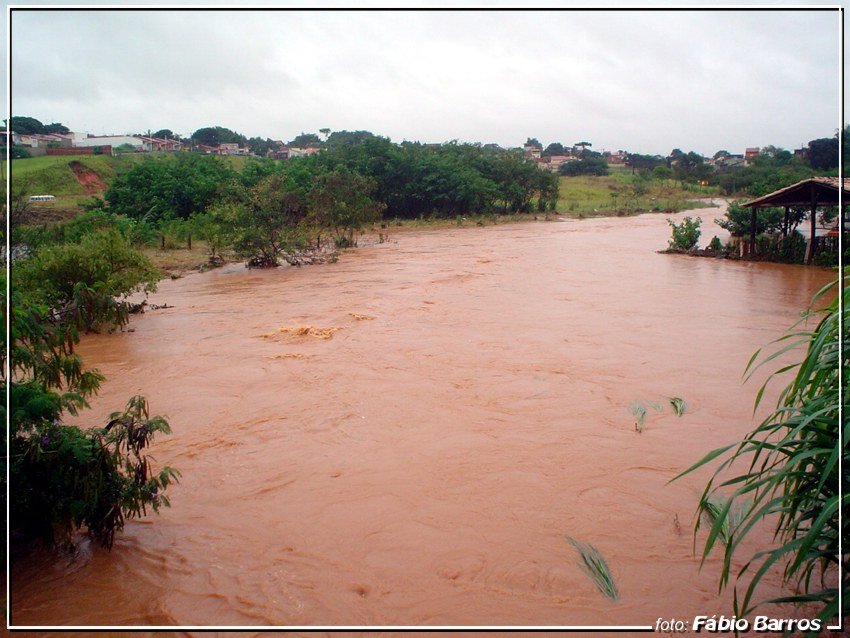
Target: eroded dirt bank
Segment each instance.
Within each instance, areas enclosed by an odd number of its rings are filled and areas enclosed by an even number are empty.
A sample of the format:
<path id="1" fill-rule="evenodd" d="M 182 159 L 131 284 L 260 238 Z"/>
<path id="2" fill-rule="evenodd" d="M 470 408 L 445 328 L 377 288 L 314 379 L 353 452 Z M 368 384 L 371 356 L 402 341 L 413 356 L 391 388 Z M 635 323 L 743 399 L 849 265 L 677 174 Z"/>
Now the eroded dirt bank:
<path id="1" fill-rule="evenodd" d="M 173 306 L 132 319 L 135 332 L 86 338 L 80 350 L 108 379 L 92 408 L 99 421 L 137 392 L 147 395 L 154 412 L 167 415 L 175 433 L 156 444 L 153 455 L 183 472 L 182 482 L 171 490 L 172 509 L 128 525 L 110 553 L 86 546 L 72 566 L 38 557 L 19 562 L 13 571 L 13 622 L 17 625 L 478 625 L 653 624 L 657 618 L 732 613 L 731 596 L 716 594 L 719 559 L 711 559 L 701 573 L 692 551 L 692 515 L 706 472 L 669 485 L 667 481 L 711 449 L 731 441 L 753 427 L 752 403 L 758 384 L 741 385 L 741 374 L 751 354 L 793 324 L 815 291 L 833 276 L 829 271 L 771 264 L 738 263 L 656 254 L 670 236 L 664 216 L 648 216 L 407 233 L 390 242 L 346 254 L 337 264 L 259 271 L 235 267 L 163 283 L 151 302 Z M 615 603 L 603 598 L 579 568 L 564 533 L 599 547 L 611 566 L 622 597 Z M 685 416 L 650 411 L 640 435 L 628 406 L 671 396 L 687 400 Z M 771 539 L 767 529 L 747 549 Z"/>

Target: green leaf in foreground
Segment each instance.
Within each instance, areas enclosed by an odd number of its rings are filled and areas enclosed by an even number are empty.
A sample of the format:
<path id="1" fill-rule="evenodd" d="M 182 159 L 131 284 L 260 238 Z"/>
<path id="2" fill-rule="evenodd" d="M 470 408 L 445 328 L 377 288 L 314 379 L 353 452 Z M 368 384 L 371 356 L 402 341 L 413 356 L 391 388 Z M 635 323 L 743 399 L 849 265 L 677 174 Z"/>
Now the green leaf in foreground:
<path id="1" fill-rule="evenodd" d="M 686 474 L 721 459 L 700 498 L 699 511 L 713 522 L 703 549 L 703 563 L 719 538 L 723 545 L 724 559 L 720 577 L 720 589 L 726 586 L 733 575 L 745 591 L 735 610 L 740 615 L 748 614 L 757 607 L 756 590 L 763 577 L 773 568 L 781 571 L 783 583 L 795 590 L 793 595 L 761 602 L 789 602 L 818 605 L 818 618 L 828 622 L 847 613 L 839 607 L 839 601 L 850 596 L 846 577 L 836 588 L 837 574 L 850 570 L 849 545 L 839 543 L 850 531 L 846 515 L 842 521 L 839 513 L 850 504 L 850 496 L 840 491 L 840 464 L 846 468 L 850 460 L 846 422 L 848 376 L 839 372 L 850 367 L 850 270 L 845 270 L 837 292 L 838 279 L 817 294 L 812 303 L 828 294 L 838 292 L 813 330 L 792 332 L 774 342 L 777 352 L 752 358 L 747 367 L 747 374 L 792 349 L 783 342 L 803 341 L 806 349 L 798 366 L 784 366 L 782 371 L 797 367 L 796 376 L 780 394 L 775 410 L 754 430 L 739 442 L 713 451 L 682 474 Z M 774 524 L 776 546 L 757 553 L 734 575 L 731 559 L 746 535 L 764 518 Z M 736 474 L 728 475 L 734 460 L 742 462 Z M 756 394 L 756 406 L 764 397 L 764 384 Z M 844 425 L 840 419 L 842 390 L 844 401 Z M 731 491 L 727 499 L 716 501 L 720 493 Z"/>
<path id="2" fill-rule="evenodd" d="M 580 542 L 568 535 L 565 535 L 566 540 L 576 548 L 580 556 L 580 560 L 579 565 L 583 572 L 589 576 L 599 590 L 599 591 L 612 600 L 618 600 L 618 593 L 609 567 L 600 552 L 592 545 Z"/>

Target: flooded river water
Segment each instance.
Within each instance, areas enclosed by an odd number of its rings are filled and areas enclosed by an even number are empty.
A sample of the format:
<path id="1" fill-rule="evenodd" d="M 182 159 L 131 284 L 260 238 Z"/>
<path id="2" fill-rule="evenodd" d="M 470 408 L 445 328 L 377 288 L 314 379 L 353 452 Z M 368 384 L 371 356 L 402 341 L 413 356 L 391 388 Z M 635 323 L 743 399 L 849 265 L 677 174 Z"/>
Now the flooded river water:
<path id="1" fill-rule="evenodd" d="M 173 507 L 127 525 L 111 553 L 83 543 L 75 561 L 38 555 L 16 561 L 11 578 L 14 625 L 347 625 L 654 625 L 657 617 L 691 619 L 695 614 L 733 614 L 730 594 L 717 595 L 720 556 L 710 558 L 701 572 L 693 552 L 692 515 L 707 472 L 667 482 L 713 448 L 732 441 L 754 427 L 753 400 L 762 376 L 744 385 L 741 375 L 751 354 L 794 324 L 816 290 L 834 276 L 829 270 L 657 254 L 671 235 L 663 214 L 634 217 L 402 232 L 343 255 L 337 264 L 257 271 L 235 266 L 162 283 L 150 302 L 170 306 L 131 319 L 132 332 L 86 337 L 80 348 L 86 361 L 108 377 L 92 407 L 96 424 L 136 393 L 148 397 L 153 413 L 167 415 L 174 433 L 155 442 L 153 457 L 182 471 L 182 481 L 169 490 Z M 600 549 L 612 570 L 621 596 L 615 603 L 603 597 L 580 569 L 566 534 Z M 632 404 L 664 401 L 679 396 L 688 403 L 684 416 L 649 409 L 642 433 L 636 432 Z M 766 528 L 748 542 L 740 558 L 772 538 Z"/>

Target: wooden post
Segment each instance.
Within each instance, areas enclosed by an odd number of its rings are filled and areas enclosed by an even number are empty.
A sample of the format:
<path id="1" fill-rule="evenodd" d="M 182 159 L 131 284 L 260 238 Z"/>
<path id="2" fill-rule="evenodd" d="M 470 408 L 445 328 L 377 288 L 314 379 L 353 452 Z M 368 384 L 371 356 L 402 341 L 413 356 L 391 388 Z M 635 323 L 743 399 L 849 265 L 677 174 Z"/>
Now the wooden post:
<path id="1" fill-rule="evenodd" d="M 161 246 L 161 250 L 164 250 L 165 248 L 165 238 L 164 234 L 165 233 L 161 234 L 161 240 L 160 244 Z"/>
<path id="2" fill-rule="evenodd" d="M 190 232 L 187 236 L 188 251 L 189 249 L 191 252 L 192 246 L 192 237 Z"/>
<path id="3" fill-rule="evenodd" d="M 812 187 L 811 195 L 810 226 L 810 230 L 811 234 L 807 249 L 805 260 L 807 264 L 811 264 L 814 256 L 816 241 L 816 215 L 817 205 L 814 187 Z"/>
<path id="4" fill-rule="evenodd" d="M 751 212 L 750 242 L 750 246 L 749 250 L 750 254 L 754 254 L 755 252 L 756 229 L 757 221 L 757 211 L 756 207 L 752 207 Z"/>

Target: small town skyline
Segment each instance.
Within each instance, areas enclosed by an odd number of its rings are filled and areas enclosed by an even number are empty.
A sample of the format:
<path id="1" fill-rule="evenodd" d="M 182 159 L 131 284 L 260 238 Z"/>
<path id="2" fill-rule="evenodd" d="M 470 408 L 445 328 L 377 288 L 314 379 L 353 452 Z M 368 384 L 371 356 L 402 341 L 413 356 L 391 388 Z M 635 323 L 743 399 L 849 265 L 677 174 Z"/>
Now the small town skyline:
<path id="1" fill-rule="evenodd" d="M 206 145 L 191 141 L 193 133 L 204 130 L 200 128 L 186 135 L 169 129 L 144 130 L 138 133 L 95 133 L 70 130 L 69 134 L 41 134 L 25 135 L 24 146 L 46 147 L 50 143 L 59 143 L 63 146 L 81 147 L 97 145 L 85 140 L 103 140 L 103 145 L 117 146 L 128 141 L 120 138 L 143 138 L 149 140 L 136 145 L 139 152 L 183 150 L 182 145 L 197 146 L 210 153 L 220 154 L 251 155 L 283 159 L 311 154 L 320 144 L 293 144 L 282 137 L 258 136 L 278 147 L 278 154 L 248 152 L 246 145 L 234 143 L 223 143 L 219 145 Z M 730 148 L 720 148 L 707 152 L 680 144 L 674 147 L 667 153 L 646 153 L 641 149 L 630 149 L 620 145 L 613 148 L 596 148 L 593 143 L 583 141 L 572 143 L 557 140 L 545 141 L 529 135 L 524 142 L 500 147 L 506 150 L 523 149 L 529 158 L 539 159 L 543 150 L 555 145 L 573 149 L 585 146 L 608 157 L 615 158 L 612 164 L 622 164 L 624 155 L 635 154 L 669 157 L 673 151 L 696 152 L 708 161 L 720 154 L 748 163 L 762 148 L 781 149 L 799 155 L 804 153 L 808 140 L 789 148 L 773 144 L 762 145 L 740 144 Z M 376 131 L 367 131 L 377 136 L 389 138 L 394 143 L 410 142 L 434 145 L 457 142 L 484 146 L 497 143 L 480 140 L 444 140 L 440 142 L 425 142 L 421 140 L 395 140 Z M 325 137 L 334 132 L 345 132 L 325 128 L 317 131 L 302 131 L 292 137 L 292 141 L 305 136 L 314 135 L 321 143 L 320 134 Z M 578 158 L 574 153 L 551 152 L 550 155 L 568 160 Z M 531 152 L 528 142 L 533 139 L 539 143 L 540 154 Z M 173 135 L 166 134 L 158 138 L 153 134 L 162 130 L 167 131 Z M 44 123 L 61 124 L 69 129 L 64 123 L 47 119 Z M 296 150 L 294 154 L 280 154 L 291 148 Z M 110 139 L 121 140 L 118 144 L 110 144 Z M 20 143 L 20 136 L 13 140 L 13 144 Z M 174 145 L 175 140 L 183 144 Z"/>

